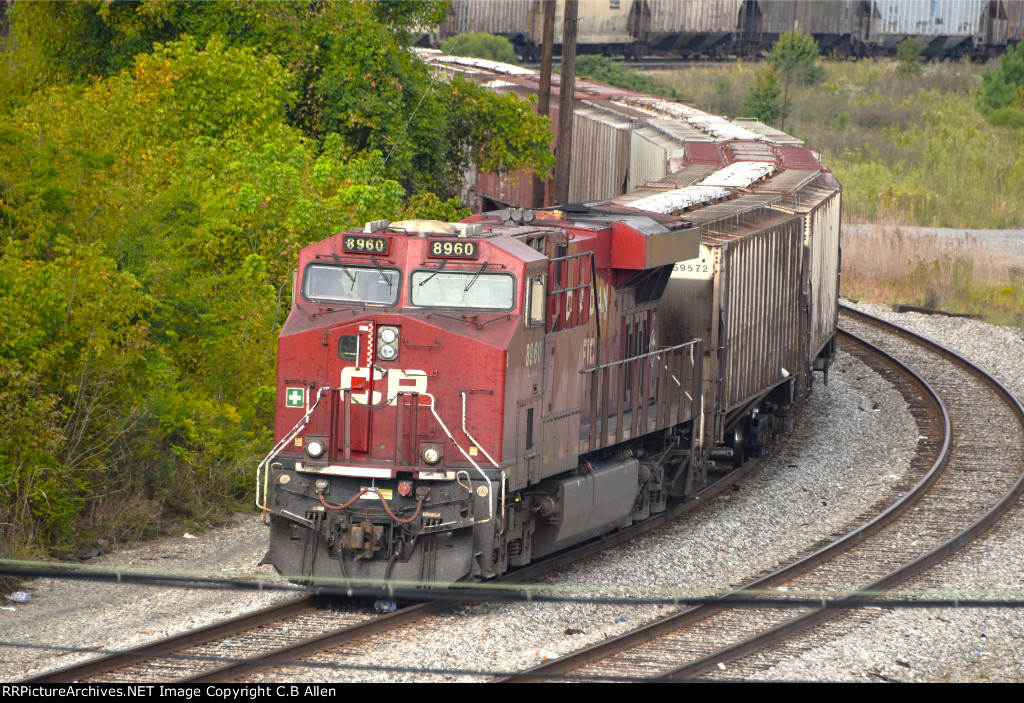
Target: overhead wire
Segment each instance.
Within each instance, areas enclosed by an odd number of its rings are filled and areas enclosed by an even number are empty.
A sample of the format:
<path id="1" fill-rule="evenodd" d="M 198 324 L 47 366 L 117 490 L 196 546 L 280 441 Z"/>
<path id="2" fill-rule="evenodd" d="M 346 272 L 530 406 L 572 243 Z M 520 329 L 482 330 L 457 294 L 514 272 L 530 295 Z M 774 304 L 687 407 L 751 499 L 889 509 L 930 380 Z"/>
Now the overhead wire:
<path id="1" fill-rule="evenodd" d="M 977 592 L 965 591 L 944 591 L 938 594 L 924 591 L 859 591 L 839 592 L 714 589 L 703 590 L 629 587 L 610 589 L 493 582 L 485 583 L 448 584 L 420 581 L 401 581 L 381 582 L 336 579 L 311 587 L 292 584 L 278 577 L 246 576 L 215 577 L 190 574 L 145 572 L 131 569 L 106 570 L 77 565 L 62 569 L 31 562 L 17 562 L 0 560 L 0 573 L 23 578 L 45 578 L 99 582 L 117 585 L 140 585 L 204 590 L 288 592 L 298 595 L 316 594 L 326 597 L 380 599 L 407 601 L 441 600 L 446 601 L 503 603 L 518 602 L 586 604 L 604 606 L 686 606 L 709 605 L 725 608 L 764 608 L 787 609 L 813 608 L 844 609 L 867 608 L 920 609 L 925 608 L 1024 609 L 1024 591 Z M 652 595 L 635 595 L 642 590 Z"/>

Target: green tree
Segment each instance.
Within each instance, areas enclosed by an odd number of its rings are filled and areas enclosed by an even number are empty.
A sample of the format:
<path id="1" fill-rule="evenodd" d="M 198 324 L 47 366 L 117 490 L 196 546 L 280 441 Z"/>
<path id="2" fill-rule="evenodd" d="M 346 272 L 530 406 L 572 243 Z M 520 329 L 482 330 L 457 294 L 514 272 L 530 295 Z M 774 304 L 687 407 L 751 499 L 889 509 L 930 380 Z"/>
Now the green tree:
<path id="1" fill-rule="evenodd" d="M 132 57 L 151 50 L 155 44 L 173 41 L 187 34 L 203 40 L 217 33 L 233 45 L 244 44 L 273 53 L 289 66 L 309 60 L 316 44 L 329 35 L 333 25 L 345 18 L 355 4 L 364 7 L 377 21 L 404 38 L 417 28 L 434 26 L 443 19 L 445 2 L 418 0 L 372 0 L 365 2 L 266 3 L 253 0 L 176 0 L 132 0 L 116 2 L 105 0 L 77 0 L 73 2 L 26 1 L 16 3 L 12 11 L 15 42 L 21 50 L 31 52 L 36 62 L 34 69 L 49 77 L 72 80 L 88 76 L 106 76 L 130 66 Z"/>
<path id="2" fill-rule="evenodd" d="M 469 32 L 450 37 L 442 43 L 441 50 L 446 53 L 454 55 L 479 58 L 503 62 L 509 64 L 518 65 L 518 58 L 512 44 L 505 37 L 477 32 Z"/>
<path id="3" fill-rule="evenodd" d="M 378 177 L 384 157 L 350 158 L 336 134 L 318 148 L 285 123 L 289 76 L 276 60 L 211 38 L 202 49 L 188 37 L 137 57 L 133 69 L 87 85 L 60 86 L 38 93 L 0 129 L 0 340 L 0 376 L 22 379 L 5 390 L 13 404 L 1 410 L 5 423 L 18 432 L 0 445 L 0 504 L 0 520 L 17 522 L 19 537 L 49 547 L 66 544 L 86 517 L 103 513 L 102 505 L 121 500 L 129 517 L 156 499 L 164 508 L 189 512 L 246 494 L 251 460 L 266 444 L 273 393 L 274 340 L 298 248 L 365 219 L 403 217 L 405 192 L 397 182 Z M 435 198 L 424 202 L 439 211 L 452 205 Z"/>
<path id="4" fill-rule="evenodd" d="M 983 72 L 983 85 L 979 100 L 979 107 L 986 112 L 990 112 L 1008 108 L 1019 110 L 1024 109 L 1024 42 L 1006 50 L 1001 58 L 999 67 Z"/>
<path id="5" fill-rule="evenodd" d="M 343 229 L 374 219 L 459 218 L 467 214 L 454 197 L 461 171 L 471 163 L 493 171 L 551 167 L 549 122 L 513 94 L 499 95 L 465 79 L 439 81 L 407 49 L 400 32 L 426 9 L 418 3 L 173 3 L 145 0 L 139 3 L 17 4 L 7 71 L 0 71 L 0 87 L 13 87 L 0 100 L 0 415 L 10 433 L 0 443 L 0 523 L 17 526 L 0 537 L 44 548 L 66 547 L 98 530 L 121 535 L 162 516 L 222 513 L 250 491 L 251 467 L 268 444 L 274 401 L 275 336 L 290 304 L 291 278 L 299 249 Z M 52 47 L 81 52 L 71 61 Z M 105 525 L 110 514 L 118 514 L 116 529 Z"/>
<path id="6" fill-rule="evenodd" d="M 772 124 L 784 114 L 786 108 L 783 104 L 782 90 L 780 86 L 778 72 L 769 66 L 755 74 L 755 81 L 743 103 L 742 111 L 744 116 L 753 117 L 767 124 Z"/>
<path id="7" fill-rule="evenodd" d="M 224 47 L 251 49 L 266 60 L 275 60 L 288 71 L 287 121 L 318 141 L 331 132 L 342 136 L 352 156 L 377 149 L 386 155 L 382 177 L 397 179 L 408 192 L 436 191 L 444 200 L 458 193 L 465 153 L 486 154 L 488 145 L 448 139 L 445 124 L 474 119 L 469 107 L 479 107 L 480 100 L 458 101 L 469 92 L 456 90 L 431 76 L 426 67 L 409 52 L 406 38 L 419 25 L 435 21 L 443 14 L 443 3 L 402 1 L 376 2 L 264 3 L 247 0 L 166 3 L 162 0 L 118 3 L 90 0 L 76 3 L 20 3 L 14 24 L 19 68 L 6 76 L 12 95 L 0 98 L 16 105 L 23 75 L 35 73 L 48 79 L 74 83 L 88 76 L 111 76 L 130 64 L 134 55 L 151 52 L 157 43 L 192 35 L 200 47 L 216 36 Z M 544 119 L 521 109 L 521 121 L 499 126 L 488 114 L 479 116 L 487 131 L 502 130 L 509 141 L 543 132 Z M 539 138 L 528 151 L 542 159 L 526 165 L 543 171 L 548 149 Z M 514 170 L 520 166 L 521 158 L 495 164 L 497 169 Z M 486 130 L 482 126 L 462 134 L 478 134 Z"/>
<path id="8" fill-rule="evenodd" d="M 821 82 L 825 75 L 825 69 L 818 64 L 819 47 L 813 36 L 805 34 L 798 30 L 793 30 L 781 35 L 771 48 L 767 61 L 770 66 L 780 75 L 788 73 L 791 77 L 808 85 L 813 85 Z"/>
<path id="9" fill-rule="evenodd" d="M 897 61 L 896 74 L 902 78 L 912 78 L 920 76 L 923 71 L 922 61 L 921 56 L 924 50 L 922 43 L 916 37 L 905 37 L 897 46 Z"/>

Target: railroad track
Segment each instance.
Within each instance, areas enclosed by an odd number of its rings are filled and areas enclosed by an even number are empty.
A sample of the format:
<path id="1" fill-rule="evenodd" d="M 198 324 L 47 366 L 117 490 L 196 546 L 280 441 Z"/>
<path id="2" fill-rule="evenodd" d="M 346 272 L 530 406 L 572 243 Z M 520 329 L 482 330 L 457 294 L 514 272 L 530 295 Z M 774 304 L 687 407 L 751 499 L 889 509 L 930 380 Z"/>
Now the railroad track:
<path id="1" fill-rule="evenodd" d="M 916 466 L 930 454 L 934 465 L 907 495 L 878 517 L 833 544 L 748 585 L 743 590 L 777 587 L 776 596 L 887 590 L 947 556 L 992 524 L 1020 495 L 1024 486 L 1024 407 L 995 380 L 950 351 L 873 317 L 842 307 L 845 345 L 856 355 L 875 354 L 867 341 L 854 341 L 853 332 L 893 352 L 928 386 L 936 401 L 929 410 L 922 397 L 908 397 L 902 381 L 899 386 L 907 398 L 922 434 Z M 757 668 L 769 667 L 773 656 L 763 650 L 773 647 L 786 652 L 786 641 L 840 612 L 836 609 L 730 609 L 724 606 L 703 606 L 684 610 L 616 638 L 544 664 L 517 675 L 513 680 L 531 680 L 556 675 L 644 678 L 734 677 L 749 670 L 731 663 L 759 651 Z M 891 359 L 881 372 L 893 378 L 896 372 Z M 942 426 L 945 438 L 939 440 L 934 431 Z M 752 594 L 729 594 L 725 600 Z"/>
<path id="2" fill-rule="evenodd" d="M 255 612 L 127 650 L 78 663 L 29 678 L 22 682 L 174 681 L 180 683 L 209 683 L 236 680 L 258 671 L 299 661 L 312 654 L 347 645 L 390 629 L 402 627 L 460 604 L 464 601 L 440 600 L 416 603 L 384 615 L 370 613 L 369 603 L 353 606 L 344 601 L 338 603 L 325 596 L 313 594 Z M 502 579 L 506 583 L 523 582 L 557 569 L 653 530 L 707 503 L 756 468 L 761 462 L 754 460 L 707 485 L 689 502 L 677 505 L 646 521 L 607 537 L 551 556 L 519 569 Z"/>
<path id="3" fill-rule="evenodd" d="M 216 681 L 235 680 L 280 663 L 299 661 L 311 654 L 352 643 L 390 628 L 409 624 L 456 604 L 436 601 L 418 604 L 385 616 L 375 617 L 365 608 L 352 612 L 324 610 L 324 601 L 311 598 L 262 611 L 255 616 L 260 622 L 239 618 L 117 655 L 87 662 L 37 677 L 34 681 L 107 680 Z M 699 506 L 737 481 L 740 473 L 733 473 L 706 489 L 699 499 L 666 512 L 661 518 L 615 536 L 615 542 L 625 541 Z M 516 573 L 514 580 L 526 580 L 608 547 L 607 542 L 599 545 L 586 545 Z M 932 435 L 935 428 L 943 424 L 933 403 L 922 400 L 922 391 L 904 390 L 922 433 Z M 931 438 L 920 443 L 926 451 L 920 453 L 909 478 L 901 486 L 920 483 L 941 451 L 943 440 Z M 570 660 L 563 658 L 549 663 L 542 669 L 531 669 L 532 674 L 552 673 Z M 895 365 L 881 369 L 895 383 L 904 383 Z M 837 551 L 836 547 L 822 546 L 807 556 Z M 879 503 L 895 503 L 895 498 L 882 496 Z M 756 464 L 748 462 L 741 473 L 748 473 Z"/>

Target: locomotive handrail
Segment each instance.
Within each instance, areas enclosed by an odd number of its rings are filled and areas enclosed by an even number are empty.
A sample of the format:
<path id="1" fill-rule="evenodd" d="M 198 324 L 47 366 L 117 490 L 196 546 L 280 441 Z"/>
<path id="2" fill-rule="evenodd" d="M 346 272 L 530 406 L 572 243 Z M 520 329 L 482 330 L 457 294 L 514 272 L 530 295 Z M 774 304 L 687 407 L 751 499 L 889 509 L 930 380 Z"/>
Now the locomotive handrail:
<path id="1" fill-rule="evenodd" d="M 325 391 L 353 391 L 351 387 L 347 388 L 322 386 L 317 391 L 316 399 L 297 423 L 258 465 L 256 475 L 256 489 L 255 502 L 257 507 L 265 512 L 272 510 L 265 504 L 267 495 L 269 495 L 269 474 L 266 470 L 267 466 L 300 431 L 308 422 L 313 412 L 318 406 Z M 436 412 L 434 395 L 427 393 L 422 393 L 431 400 L 429 407 L 433 416 L 454 445 L 480 474 L 487 484 L 489 495 L 493 489 L 491 480 L 481 468 L 459 444 Z M 465 430 L 465 416 L 463 416 L 463 431 L 494 465 L 498 466 L 490 456 Z M 493 499 L 490 503 L 490 514 L 487 519 L 479 522 L 486 523 L 494 518 Z M 261 486 L 264 503 L 261 503 Z M 502 472 L 502 482 L 504 485 L 504 472 Z"/>
<path id="2" fill-rule="evenodd" d="M 269 472 L 264 473 L 267 466 L 301 430 L 308 422 L 312 413 L 318 406 L 325 391 L 351 391 L 351 388 L 321 386 L 317 391 L 316 399 L 312 406 L 308 408 L 303 416 L 295 426 L 278 442 L 267 456 L 258 465 L 256 475 L 256 488 L 255 505 L 266 513 L 271 510 L 268 506 L 260 503 L 261 474 L 263 477 L 263 492 L 264 502 L 269 494 Z"/>
<path id="3" fill-rule="evenodd" d="M 430 403 L 429 407 L 432 414 L 447 436 L 464 457 L 482 477 L 487 484 L 488 496 L 493 496 L 493 488 L 491 480 L 480 467 L 455 439 L 439 415 L 436 410 L 436 401 L 433 395 L 427 392 L 423 392 L 420 394 L 430 399 Z M 486 520 L 478 521 L 474 520 L 474 524 L 483 524 L 491 521 L 494 517 L 494 503 L 493 498 L 488 501 L 490 512 L 489 516 Z"/>
<path id="4" fill-rule="evenodd" d="M 551 265 L 565 261 L 589 257 L 592 264 L 594 261 L 594 251 L 585 251 L 580 253 L 565 256 L 548 259 L 549 269 L 551 268 Z M 592 287 L 593 280 L 588 282 L 571 288 L 549 288 L 547 294 L 552 295 L 574 290 Z"/>
<path id="5" fill-rule="evenodd" d="M 486 450 L 469 432 L 466 422 L 467 417 L 466 408 L 466 391 L 461 391 L 462 403 L 462 429 L 464 433 L 470 440 L 484 455 L 491 463 L 496 468 L 500 470 L 501 490 L 500 500 L 501 510 L 500 518 L 503 532 L 504 529 L 505 517 L 505 489 L 506 479 L 505 472 Z"/>
<path id="6" fill-rule="evenodd" d="M 674 352 L 690 346 L 694 346 L 703 340 L 696 338 L 684 344 L 664 348 L 656 351 L 635 356 L 586 369 L 581 370 L 580 373 L 590 373 L 595 371 L 645 359 Z"/>

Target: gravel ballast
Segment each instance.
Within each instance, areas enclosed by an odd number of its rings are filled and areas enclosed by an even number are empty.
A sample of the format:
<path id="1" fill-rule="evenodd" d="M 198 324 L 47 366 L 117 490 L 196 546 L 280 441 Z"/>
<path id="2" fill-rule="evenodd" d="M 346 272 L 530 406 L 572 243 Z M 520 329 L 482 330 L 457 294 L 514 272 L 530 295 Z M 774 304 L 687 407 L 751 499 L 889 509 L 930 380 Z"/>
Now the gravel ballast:
<path id="1" fill-rule="evenodd" d="M 644 595 L 682 585 L 697 592 L 734 585 L 838 530 L 869 506 L 885 486 L 896 484 L 906 470 L 918 436 L 903 399 L 886 382 L 844 353 L 833 367 L 828 388 L 816 383 L 812 401 L 798 420 L 798 430 L 738 490 L 717 499 L 668 527 L 578 564 L 546 580 L 583 593 L 598 594 L 613 588 Z M 514 670 L 619 633 L 669 611 L 655 606 L 597 606 L 585 604 L 472 604 L 398 633 L 375 637 L 344 657 L 332 655 L 334 662 L 382 667 L 378 671 L 296 670 L 266 673 L 265 680 L 351 681 L 472 680 L 468 677 L 394 672 L 399 667 Z M 875 611 L 856 631 L 762 673 L 765 678 L 815 680 L 1019 680 L 1024 665 L 1020 611 Z M 2 603 L 15 610 L 0 610 L 3 640 L 87 647 L 121 648 L 258 608 L 288 596 L 284 594 L 222 593 L 156 587 L 103 585 L 39 580 L 25 587 L 33 595 L 26 604 Z M 91 561 L 99 566 L 130 565 L 161 571 L 201 571 L 207 573 L 269 573 L 269 567 L 256 567 L 266 548 L 266 531 L 257 517 L 237 515 L 233 525 L 191 538 L 180 537 L 148 543 Z M 1024 356 L 1022 331 L 967 320 L 889 314 L 898 321 L 965 353 L 1021 395 L 1020 363 Z M 1021 550 L 1024 520 L 1019 511 L 1009 516 L 1007 527 L 967 551 L 933 580 L 947 586 L 917 586 L 965 592 L 992 589 L 1020 594 L 1024 572 Z M 36 650 L 4 648 L 0 650 L 0 678 L 9 681 L 83 657 Z"/>

